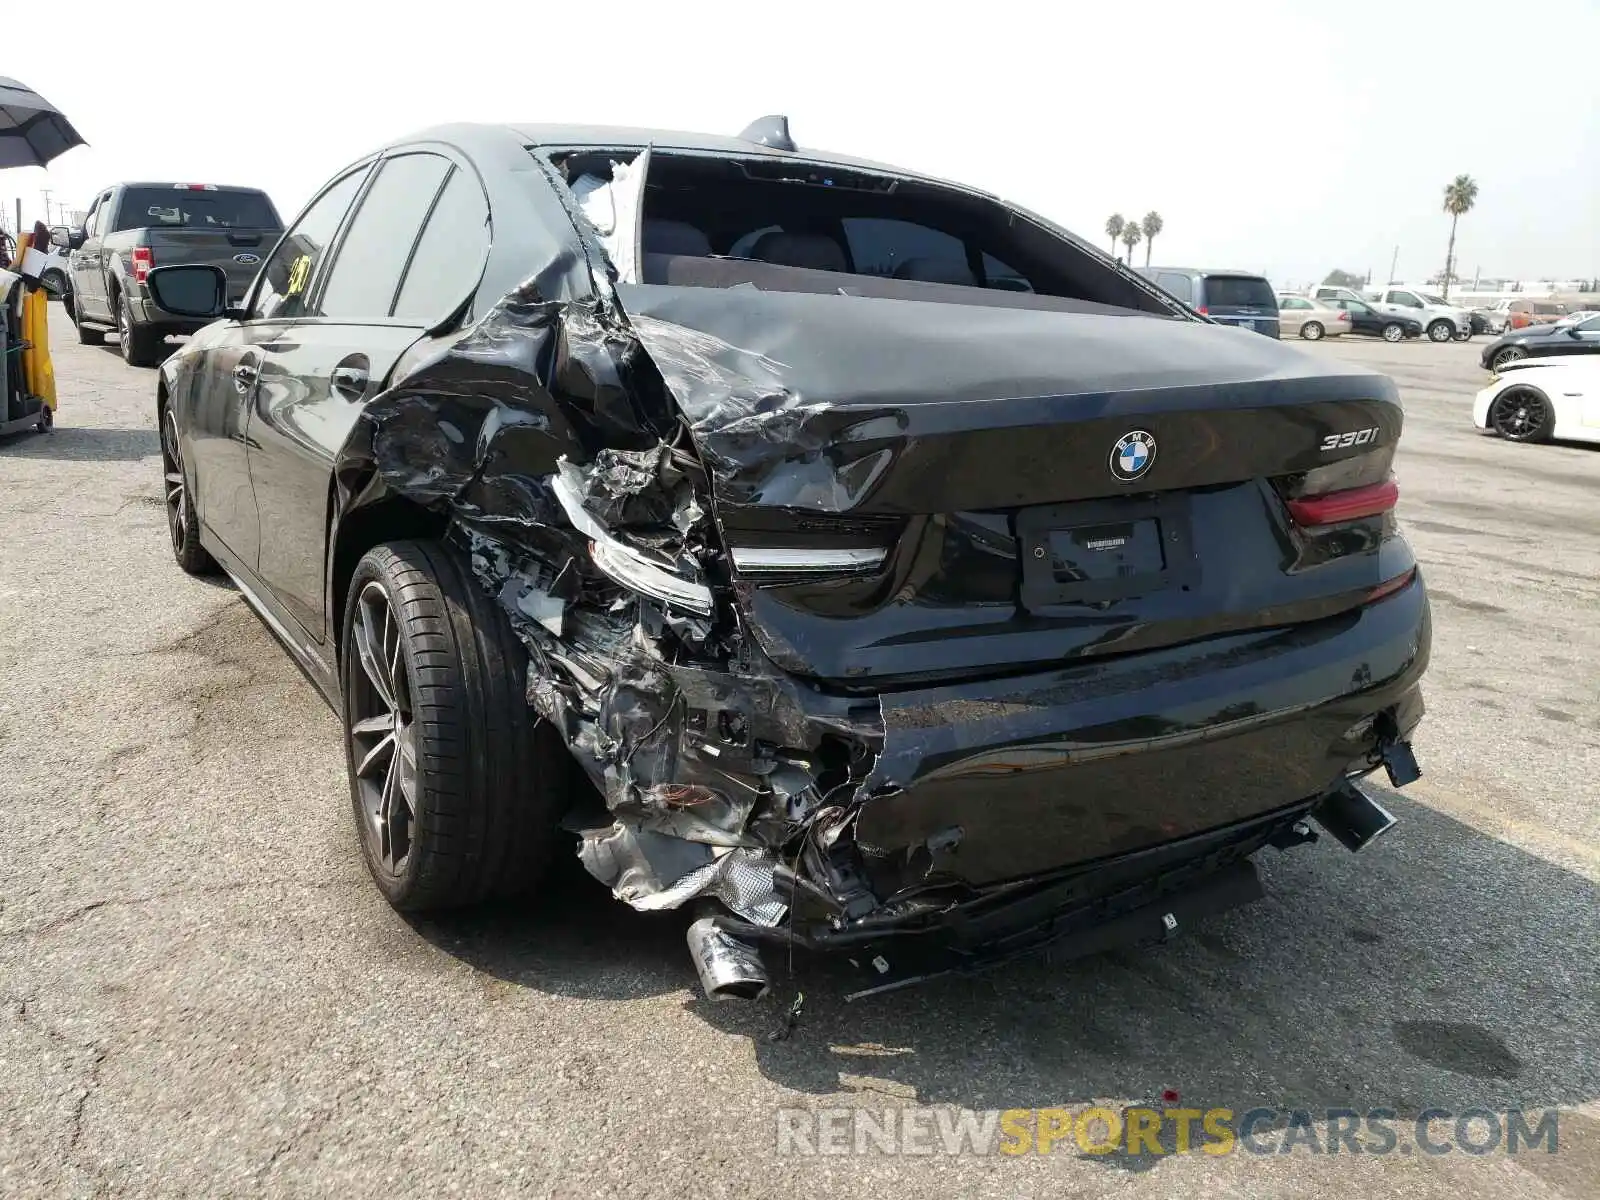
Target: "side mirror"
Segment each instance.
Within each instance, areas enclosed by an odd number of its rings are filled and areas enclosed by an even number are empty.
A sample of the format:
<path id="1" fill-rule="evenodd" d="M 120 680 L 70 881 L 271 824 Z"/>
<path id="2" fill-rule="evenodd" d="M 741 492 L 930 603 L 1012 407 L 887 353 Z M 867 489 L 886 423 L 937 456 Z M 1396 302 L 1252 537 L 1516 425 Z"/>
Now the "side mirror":
<path id="1" fill-rule="evenodd" d="M 152 301 L 159 309 L 176 316 L 194 318 L 214 318 L 223 316 L 226 309 L 227 276 L 220 267 L 196 264 L 156 267 L 150 270 L 145 281 Z"/>
<path id="2" fill-rule="evenodd" d="M 52 246 L 59 248 L 70 248 L 70 229 L 65 226 L 52 226 L 50 230 L 50 242 Z"/>
<path id="3" fill-rule="evenodd" d="M 80 248 L 88 237 L 83 226 L 77 226 L 67 230 L 66 246 L 70 249 L 75 250 Z"/>
<path id="4" fill-rule="evenodd" d="M 1567 328 L 1566 332 L 1569 337 L 1576 339 L 1581 339 L 1582 335 L 1579 325 L 1575 323 Z"/>

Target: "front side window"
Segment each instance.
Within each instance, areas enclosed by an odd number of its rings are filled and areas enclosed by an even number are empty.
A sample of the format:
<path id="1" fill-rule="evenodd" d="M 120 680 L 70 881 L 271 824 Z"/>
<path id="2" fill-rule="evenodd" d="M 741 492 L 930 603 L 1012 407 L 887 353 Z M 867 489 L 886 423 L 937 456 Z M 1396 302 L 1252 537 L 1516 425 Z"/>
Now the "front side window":
<path id="1" fill-rule="evenodd" d="M 1402 306 L 1417 308 L 1423 307 L 1421 300 L 1408 292 L 1399 291 L 1391 293 L 1391 303 Z"/>
<path id="2" fill-rule="evenodd" d="M 95 201 L 86 217 L 84 227 L 86 238 L 95 237 L 103 206 L 104 196 Z"/>
<path id="3" fill-rule="evenodd" d="M 262 270 L 257 290 L 248 315 L 249 319 L 291 318 L 304 315 L 311 281 L 367 173 L 367 167 L 362 167 L 340 178 L 313 203 L 280 242 Z"/>
<path id="4" fill-rule="evenodd" d="M 403 273 L 423 224 L 453 164 L 437 154 L 411 153 L 385 160 L 375 181 L 364 197 L 342 242 L 317 305 L 317 315 L 340 320 L 383 319 L 389 317 Z"/>

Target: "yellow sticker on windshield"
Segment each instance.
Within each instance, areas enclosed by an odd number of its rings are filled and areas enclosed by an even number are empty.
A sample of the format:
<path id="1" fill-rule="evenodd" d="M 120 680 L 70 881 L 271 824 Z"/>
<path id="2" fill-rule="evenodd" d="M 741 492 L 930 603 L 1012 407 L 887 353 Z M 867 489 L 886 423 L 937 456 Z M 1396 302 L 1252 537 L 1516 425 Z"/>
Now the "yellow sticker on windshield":
<path id="1" fill-rule="evenodd" d="M 311 266 L 310 255 L 302 254 L 294 262 L 290 270 L 287 289 L 285 296 L 295 296 L 302 292 L 306 286 Z"/>

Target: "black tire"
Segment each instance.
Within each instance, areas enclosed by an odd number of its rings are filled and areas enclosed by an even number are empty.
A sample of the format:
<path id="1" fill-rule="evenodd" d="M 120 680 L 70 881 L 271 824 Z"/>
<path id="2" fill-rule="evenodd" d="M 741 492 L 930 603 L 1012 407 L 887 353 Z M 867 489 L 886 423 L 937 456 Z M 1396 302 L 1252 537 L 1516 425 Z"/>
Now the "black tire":
<path id="1" fill-rule="evenodd" d="M 1457 330 L 1454 335 L 1454 341 L 1462 343 L 1470 342 L 1473 335 L 1472 330 L 1470 328 Z"/>
<path id="2" fill-rule="evenodd" d="M 1385 342 L 1398 343 L 1404 340 L 1405 334 L 1404 329 L 1399 323 L 1388 323 L 1383 326 L 1380 335 Z"/>
<path id="3" fill-rule="evenodd" d="M 165 356 L 164 338 L 159 332 L 140 327 L 134 323 L 130 302 L 125 294 L 119 297 L 117 308 L 118 330 L 121 356 L 131 366 L 142 368 L 153 368 L 159 366 Z"/>
<path id="4" fill-rule="evenodd" d="M 40 277 L 41 283 L 48 285 L 48 295 L 50 299 L 62 298 L 69 294 L 70 289 L 65 274 L 59 270 L 52 269 L 43 273 Z"/>
<path id="5" fill-rule="evenodd" d="M 163 408 L 161 423 L 161 453 L 163 469 L 163 493 L 170 538 L 176 562 L 186 573 L 197 576 L 215 573 L 218 566 L 201 545 L 198 519 L 194 508 L 190 477 L 185 472 L 175 416 L 170 408 Z"/>
<path id="6" fill-rule="evenodd" d="M 1319 322 L 1312 320 L 1301 324 L 1300 335 L 1303 339 L 1313 341 L 1321 340 L 1325 334 L 1325 327 Z"/>
<path id="7" fill-rule="evenodd" d="M 1491 370 L 1498 370 L 1511 362 L 1517 361 L 1527 356 L 1527 351 L 1517 345 L 1505 347 L 1495 353 L 1491 361 Z"/>
<path id="8" fill-rule="evenodd" d="M 1498 435 L 1512 442 L 1535 443 L 1549 441 L 1555 424 L 1553 407 L 1545 394 L 1530 385 L 1519 385 L 1505 389 L 1492 403 L 1487 416 L 1487 424 Z"/>
<path id="9" fill-rule="evenodd" d="M 1449 342 L 1454 335 L 1454 329 L 1449 322 L 1439 318 L 1426 326 L 1426 332 L 1428 338 L 1435 343 Z"/>
<path id="10" fill-rule="evenodd" d="M 104 345 L 105 332 L 96 328 L 88 328 L 82 323 L 81 314 L 75 303 L 70 311 L 79 343 L 85 345 Z"/>
<path id="11" fill-rule="evenodd" d="M 497 603 L 475 580 L 459 554 L 436 541 L 400 541 L 368 550 L 355 568 L 343 617 L 343 682 L 345 742 L 352 809 L 368 870 L 393 907 L 405 911 L 440 909 L 528 891 L 544 873 L 559 835 L 558 822 L 567 805 L 568 755 L 556 732 L 537 717 L 526 701 L 527 654 Z"/>

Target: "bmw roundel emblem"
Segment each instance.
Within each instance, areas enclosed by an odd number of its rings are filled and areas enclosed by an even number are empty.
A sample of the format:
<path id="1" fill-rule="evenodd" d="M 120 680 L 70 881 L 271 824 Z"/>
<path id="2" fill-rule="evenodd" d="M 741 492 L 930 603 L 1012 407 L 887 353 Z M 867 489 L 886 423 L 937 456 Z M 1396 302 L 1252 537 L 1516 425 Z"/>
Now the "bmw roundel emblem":
<path id="1" fill-rule="evenodd" d="M 1157 447 L 1154 437 L 1148 431 L 1136 430 L 1123 435 L 1115 444 L 1111 452 L 1109 464 L 1112 473 L 1118 480 L 1131 481 L 1141 478 L 1149 470 L 1155 459 Z"/>

